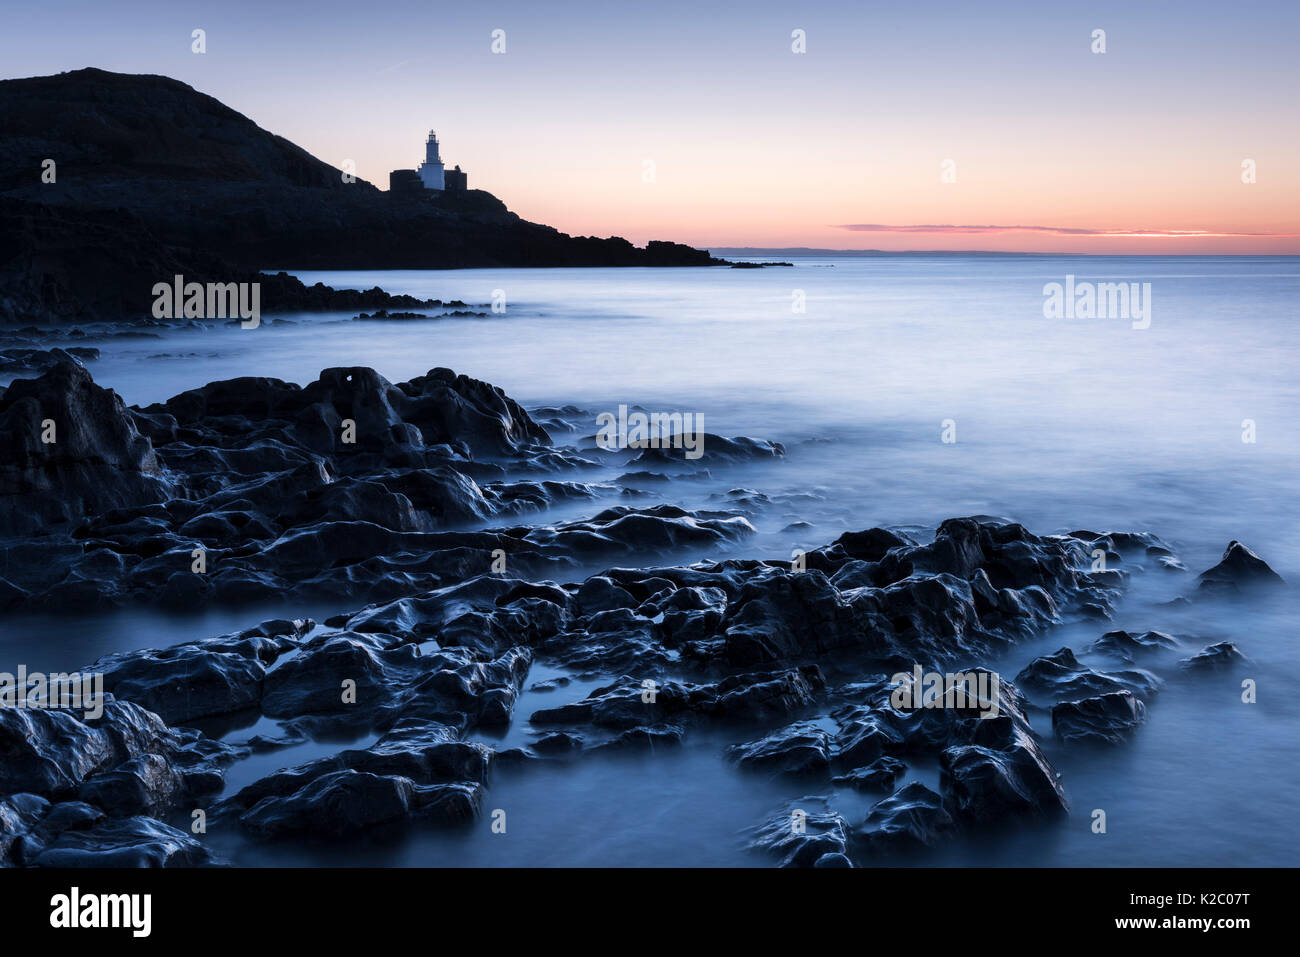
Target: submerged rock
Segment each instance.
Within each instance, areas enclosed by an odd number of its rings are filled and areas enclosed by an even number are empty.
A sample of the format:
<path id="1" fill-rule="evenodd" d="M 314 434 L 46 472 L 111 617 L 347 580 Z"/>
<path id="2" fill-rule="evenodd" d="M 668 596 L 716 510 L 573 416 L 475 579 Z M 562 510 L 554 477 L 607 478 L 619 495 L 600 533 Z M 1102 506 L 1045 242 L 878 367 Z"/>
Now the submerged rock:
<path id="1" fill-rule="evenodd" d="M 954 820 L 944 807 L 940 796 L 919 782 L 911 782 L 872 807 L 860 828 L 855 831 L 855 839 L 870 853 L 895 853 L 922 848 L 931 848 L 954 831 Z"/>
<path id="2" fill-rule="evenodd" d="M 779 857 L 781 867 L 813 867 L 829 855 L 844 857 L 848 847 L 850 828 L 847 821 L 839 814 L 829 809 L 823 798 L 806 797 L 794 802 L 760 826 L 750 829 L 749 848 Z"/>
<path id="3" fill-rule="evenodd" d="M 811 722 L 799 722 L 780 729 L 759 740 L 730 748 L 727 755 L 742 768 L 796 776 L 824 776 L 830 769 L 830 738 L 826 731 Z"/>
<path id="4" fill-rule="evenodd" d="M 415 816 L 445 824 L 470 821 L 478 814 L 479 794 L 478 788 L 461 785 L 416 786 L 410 779 L 395 775 L 380 775 L 354 770 L 339 770 L 317 777 L 292 794 L 265 798 L 240 816 L 239 821 L 246 830 L 263 839 L 306 832 L 328 836 L 345 836 L 380 826 L 404 823 Z"/>
<path id="5" fill-rule="evenodd" d="M 1048 656 L 1037 657 L 1015 677 L 1019 685 L 1052 698 L 1056 701 L 1079 700 L 1097 695 L 1126 690 L 1142 698 L 1153 696 L 1162 686 L 1161 680 L 1149 671 L 1134 669 L 1112 672 L 1097 671 L 1079 662 L 1067 646 Z"/>
<path id="6" fill-rule="evenodd" d="M 89 828 L 64 830 L 29 861 L 36 867 L 85 868 L 193 867 L 217 863 L 210 851 L 190 835 L 150 817 L 136 816 L 97 823 Z"/>
<path id="7" fill-rule="evenodd" d="M 1179 644 L 1178 640 L 1172 636 L 1158 631 L 1149 631 L 1137 635 L 1121 630 L 1106 633 L 1089 647 L 1089 652 L 1108 654 L 1131 664 L 1137 657 L 1147 655 L 1163 650 L 1177 648 Z"/>
<path id="8" fill-rule="evenodd" d="M 1120 744 L 1127 740 L 1131 734 L 1146 718 L 1145 704 L 1129 691 L 1121 690 L 1081 700 L 1058 703 L 1052 710 L 1052 721 L 1055 734 L 1064 742 L 1088 742 L 1108 744 Z"/>
<path id="9" fill-rule="evenodd" d="M 887 756 L 881 756 L 867 765 L 855 768 L 846 774 L 835 777 L 833 783 L 840 786 L 847 786 L 859 791 L 892 791 L 898 780 L 906 770 L 906 765 L 899 759 Z"/>
<path id="10" fill-rule="evenodd" d="M 1284 584 L 1284 580 L 1269 567 L 1267 563 L 1242 543 L 1234 540 L 1228 544 L 1219 563 L 1198 576 L 1202 589 L 1226 586 L 1235 587 L 1271 586 Z"/>
<path id="11" fill-rule="evenodd" d="M 1223 669 L 1250 661 L 1233 643 L 1224 641 L 1207 646 L 1195 655 L 1181 660 L 1180 665 L 1183 669 L 1193 671 L 1209 671 Z"/>

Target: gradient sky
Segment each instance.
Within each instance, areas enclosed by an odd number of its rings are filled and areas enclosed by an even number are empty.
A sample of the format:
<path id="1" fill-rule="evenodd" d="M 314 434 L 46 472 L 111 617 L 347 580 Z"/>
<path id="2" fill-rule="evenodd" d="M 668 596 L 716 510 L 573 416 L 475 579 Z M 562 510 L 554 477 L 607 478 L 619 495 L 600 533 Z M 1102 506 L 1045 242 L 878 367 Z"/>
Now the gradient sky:
<path id="1" fill-rule="evenodd" d="M 10 78 L 88 67 L 172 76 L 208 93 L 336 166 L 352 158 L 360 176 L 386 188 L 389 169 L 417 165 L 428 128 L 437 129 L 446 163 L 466 168 L 472 186 L 492 191 L 522 216 L 574 233 L 677 240 L 700 246 L 800 246 L 895 249 L 983 249 L 1116 253 L 1300 253 L 1300 2 L 1198 2 L 990 2 L 804 3 L 740 2 L 374 3 L 121 0 L 113 3 L 46 1 L 8 6 L 0 39 L 0 73 Z M 207 53 L 189 52 L 194 28 L 207 30 Z M 506 30 L 507 54 L 491 54 L 491 31 Z M 806 30 L 807 54 L 791 53 L 791 30 Z M 1095 28 L 1106 30 L 1108 53 L 1089 51 Z M 1257 162 L 1257 183 L 1241 183 L 1242 160 Z M 956 183 L 940 182 L 941 163 L 955 162 Z M 655 182 L 642 182 L 646 160 L 654 163 Z"/>

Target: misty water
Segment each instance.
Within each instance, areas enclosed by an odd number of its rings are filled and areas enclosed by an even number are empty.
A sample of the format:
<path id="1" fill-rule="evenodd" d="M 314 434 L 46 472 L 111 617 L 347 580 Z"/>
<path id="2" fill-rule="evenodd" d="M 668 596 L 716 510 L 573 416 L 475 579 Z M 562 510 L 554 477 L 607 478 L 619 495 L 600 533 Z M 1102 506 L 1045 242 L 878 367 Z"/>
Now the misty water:
<path id="1" fill-rule="evenodd" d="M 796 259 L 794 268 L 489 270 L 296 273 L 305 281 L 462 301 L 490 317 L 357 322 L 351 313 L 272 316 L 254 331 L 231 326 L 86 342 L 103 350 L 90 371 L 131 403 L 146 404 L 219 378 L 266 375 L 306 384 L 328 366 L 368 365 L 394 382 L 443 366 L 496 384 L 527 407 L 576 405 L 584 430 L 555 437 L 570 444 L 595 431 L 595 416 L 625 405 L 701 415 L 706 432 L 779 440 L 789 453 L 779 462 L 713 471 L 708 480 L 654 486 L 638 503 L 726 508 L 759 491 L 772 501 L 747 512 L 759 533 L 729 553 L 777 559 L 875 525 L 902 526 L 924 536 L 947 517 L 994 514 L 1040 532 L 1148 530 L 1168 543 L 1189 571 L 1136 570 L 1113 623 L 1069 622 L 987 664 L 1011 676 L 1032 658 L 1067 645 L 1080 652 L 1109 628 L 1168 631 L 1183 642 L 1179 650 L 1145 665 L 1169 680 L 1131 743 L 1114 749 L 1063 748 L 1051 738 L 1047 712 L 1030 713 L 1073 805 L 1067 823 L 976 835 L 904 864 L 1279 865 L 1295 862 L 1300 669 L 1295 588 L 1268 597 L 1165 604 L 1195 590 L 1195 574 L 1215 564 L 1229 540 L 1246 542 L 1289 582 L 1300 581 L 1300 496 L 1295 495 L 1300 433 L 1299 328 L 1300 259 L 1282 257 L 952 257 Z M 846 790 L 738 773 L 720 754 L 735 739 L 693 728 L 684 746 L 668 752 L 495 770 L 484 810 L 507 809 L 507 835 L 492 835 L 487 817 L 463 834 L 428 831 L 328 846 L 248 845 L 211 833 L 214 848 L 249 864 L 574 865 L 767 864 L 744 848 L 743 832 L 800 794 L 827 794 L 855 824 L 875 798 Z M 268 617 L 323 617 L 349 609 L 293 603 L 269 608 L 209 611 L 190 617 L 132 610 L 73 618 L 9 617 L 5 652 L 34 667 L 76 668 L 109 651 L 165 645 L 241 628 Z M 1045 319 L 1044 283 L 1077 281 L 1150 283 L 1150 327 L 1123 318 Z M 502 748 L 530 743 L 529 713 L 577 698 L 601 682 L 575 682 L 565 689 L 525 692 L 504 738 L 479 737 Z M 364 738 L 257 755 L 230 770 L 227 794 L 272 770 L 370 740 Z M 1180 674 L 1176 661 L 1220 639 L 1234 641 L 1253 662 L 1242 671 L 1192 678 Z M 608 502 L 578 504 L 519 520 L 550 523 L 629 501 L 612 491 Z M 1258 702 L 1242 703 L 1241 680 L 1258 682 Z M 1092 810 L 1106 810 L 1107 834 L 1091 832 Z M 524 687 L 557 673 L 539 661 Z M 933 786 L 938 770 L 920 767 L 912 775 Z M 222 729 L 240 741 L 262 728 Z M 683 553 L 682 562 L 727 555 Z M 504 295 L 504 314 L 487 306 Z"/>

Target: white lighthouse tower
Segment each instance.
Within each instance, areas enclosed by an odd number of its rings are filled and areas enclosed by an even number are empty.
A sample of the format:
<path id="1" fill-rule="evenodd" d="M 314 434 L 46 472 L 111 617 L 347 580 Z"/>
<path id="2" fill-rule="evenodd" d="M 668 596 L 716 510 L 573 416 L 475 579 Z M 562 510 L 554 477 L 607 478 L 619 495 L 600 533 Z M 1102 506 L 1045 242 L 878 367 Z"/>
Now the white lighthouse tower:
<path id="1" fill-rule="evenodd" d="M 444 166 L 439 155 L 439 146 L 435 132 L 431 130 L 426 143 L 426 157 L 423 163 L 418 167 L 418 173 L 425 189 L 442 191 L 445 187 L 444 174 Z"/>

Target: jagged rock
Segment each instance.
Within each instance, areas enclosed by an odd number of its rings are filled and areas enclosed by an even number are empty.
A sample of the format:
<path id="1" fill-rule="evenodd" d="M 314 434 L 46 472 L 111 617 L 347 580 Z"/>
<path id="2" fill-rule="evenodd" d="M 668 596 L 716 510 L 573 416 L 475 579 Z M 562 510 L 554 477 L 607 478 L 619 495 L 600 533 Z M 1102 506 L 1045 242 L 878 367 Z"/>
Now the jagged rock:
<path id="1" fill-rule="evenodd" d="M 614 737 L 591 748 L 592 751 L 620 751 L 643 750 L 653 751 L 661 748 L 678 746 L 683 742 L 685 735 L 684 729 L 677 725 L 660 725 L 635 727 L 623 731 Z"/>
<path id="2" fill-rule="evenodd" d="M 728 750 L 728 756 L 742 768 L 767 771 L 794 776 L 824 776 L 830 769 L 830 738 L 826 731 L 811 722 L 799 722 L 774 731 L 764 738 L 746 744 L 734 746 Z"/>
<path id="3" fill-rule="evenodd" d="M 953 816 L 958 819 L 984 824 L 999 823 L 1012 818 L 1058 818 L 1068 812 L 1068 804 L 1055 772 L 1035 743 L 1024 732 L 1017 730 L 1016 734 L 1020 739 L 1014 747 L 998 749 L 976 745 L 962 745 L 946 749 L 940 756 L 941 784 Z"/>
<path id="4" fill-rule="evenodd" d="M 194 731 L 169 728 L 155 713 L 105 694 L 102 716 L 88 717 L 73 711 L 0 708 L 0 753 L 7 757 L 0 765 L 0 793 L 28 792 L 55 800 L 80 795 L 83 800 L 105 801 L 104 809 L 119 814 L 134 813 L 133 808 L 164 808 L 203 784 L 203 774 L 216 774 L 240 755 L 237 750 Z"/>
<path id="5" fill-rule="evenodd" d="M 347 835 L 379 826 L 405 823 L 414 817 L 445 825 L 465 823 L 477 816 L 481 799 L 479 786 L 462 784 L 416 785 L 408 778 L 396 775 L 382 775 L 348 769 L 322 774 L 287 796 L 271 796 L 264 798 L 238 817 L 242 826 L 258 837 L 267 838 L 305 832 L 335 836 Z"/>
<path id="6" fill-rule="evenodd" d="M 269 797 L 284 798 L 298 792 L 306 785 L 326 775 L 341 771 L 356 771 L 381 776 L 397 776 L 419 786 L 459 783 L 483 785 L 487 780 L 492 753 L 485 745 L 458 740 L 454 727 L 417 717 L 407 717 L 366 749 L 349 749 L 296 767 L 278 771 L 249 785 L 221 803 L 223 808 L 244 811 Z"/>
<path id="7" fill-rule="evenodd" d="M 533 658 L 528 648 L 511 649 L 491 660 L 479 661 L 470 653 L 453 648 L 422 656 L 414 645 L 388 646 L 383 639 L 366 633 L 328 635 L 266 675 L 262 711 L 269 716 L 290 717 L 307 714 L 346 714 L 363 724 L 389 728 L 405 715 L 416 714 L 466 727 L 501 724 L 508 721 L 516 696 Z"/>
<path id="8" fill-rule="evenodd" d="M 857 767 L 845 774 L 833 778 L 834 784 L 853 788 L 860 791 L 893 791 L 899 777 L 906 772 L 906 765 L 898 759 L 887 756 L 881 756 L 865 766 Z"/>
<path id="9" fill-rule="evenodd" d="M 532 748 L 535 752 L 545 755 L 560 755 L 580 752 L 583 748 L 582 737 L 564 732 L 553 732 L 543 736 L 533 743 Z"/>
<path id="10" fill-rule="evenodd" d="M 1066 742 L 1091 742 L 1109 744 L 1120 744 L 1127 740 L 1136 727 L 1145 722 L 1146 706 L 1128 690 L 1109 693 L 1086 699 L 1059 703 L 1052 708 L 1053 728 L 1057 737 Z"/>
<path id="11" fill-rule="evenodd" d="M 1131 664 L 1137 657 L 1159 651 L 1178 647 L 1179 643 L 1173 636 L 1157 631 L 1150 631 L 1137 635 L 1121 630 L 1106 633 L 1089 647 L 1089 652 L 1109 654 Z"/>
<path id="12" fill-rule="evenodd" d="M 0 536 L 30 534 L 46 527 L 115 508 L 146 505 L 169 498 L 170 484 L 163 474 L 149 439 L 139 434 L 119 395 L 96 385 L 84 367 L 75 361 L 62 361 L 37 378 L 16 380 L 0 393 Z"/>
<path id="13" fill-rule="evenodd" d="M 843 817 L 830 809 L 823 798 L 806 797 L 791 803 L 786 809 L 763 824 L 749 830 L 751 849 L 779 856 L 781 867 L 811 867 L 827 855 L 844 855 L 848 845 L 850 827 Z"/>
<path id="14" fill-rule="evenodd" d="M 1284 580 L 1257 555 L 1245 545 L 1235 540 L 1228 544 L 1219 563 L 1198 576 L 1203 588 L 1229 586 L 1243 587 L 1260 586 L 1274 586 L 1284 584 Z"/>
<path id="15" fill-rule="evenodd" d="M 206 716 L 223 714 L 259 706 L 267 667 L 258 657 L 207 649 L 197 644 L 154 651 L 135 652 L 110 656 L 95 663 L 91 668 L 104 674 L 105 689 L 126 700 L 133 701 L 158 714 L 169 723 L 179 723 Z"/>
<path id="16" fill-rule="evenodd" d="M 34 866 L 64 868 L 189 867 L 209 865 L 215 862 L 211 852 L 191 836 L 152 818 L 138 816 L 105 821 L 88 828 L 63 831 L 37 854 L 31 862 Z"/>
<path id="17" fill-rule="evenodd" d="M 1180 666 L 1186 670 L 1197 671 L 1208 671 L 1222 669 L 1249 662 L 1249 658 L 1242 654 L 1235 644 L 1224 641 L 1207 646 L 1195 655 L 1180 661 Z"/>
<path id="18" fill-rule="evenodd" d="M 713 718 L 740 721 L 757 721 L 788 715 L 809 705 L 817 691 L 824 687 L 824 679 L 815 665 L 791 671 L 732 675 L 714 684 L 700 685 L 671 681 L 656 682 L 651 688 L 630 675 L 595 690 L 586 699 L 557 707 L 537 710 L 528 720 L 535 725 L 568 724 L 589 724 L 615 730 L 624 730 L 643 725 L 660 724 L 673 717 Z"/>
<path id="19" fill-rule="evenodd" d="M 873 806 L 855 836 L 871 853 L 889 853 L 931 847 L 953 831 L 954 821 L 944 808 L 941 797 L 919 782 L 912 782 Z"/>
<path id="20" fill-rule="evenodd" d="M 1056 701 L 1076 700 L 1123 690 L 1127 690 L 1144 699 L 1155 694 L 1162 685 L 1161 680 L 1150 672 L 1142 669 L 1131 669 L 1114 672 L 1100 672 L 1080 663 L 1067 646 L 1048 656 L 1041 656 L 1035 659 L 1016 676 L 1016 683 L 1031 690 L 1052 698 Z"/>
<path id="21" fill-rule="evenodd" d="M 101 808 L 114 818 L 143 814 L 160 817 L 185 793 L 185 783 L 179 771 L 162 755 L 151 753 L 139 755 L 111 771 L 101 773 L 83 782 L 78 791 L 79 798 L 83 801 Z"/>
<path id="22" fill-rule="evenodd" d="M 698 455 L 686 448 L 680 436 L 661 437 L 659 447 L 644 447 L 631 461 L 630 465 L 646 467 L 659 467 L 673 463 L 695 466 L 701 464 L 732 463 L 785 457 L 785 447 L 779 443 L 745 437 L 727 438 L 709 433 L 700 433 L 692 437 L 692 442 Z"/>
<path id="23" fill-rule="evenodd" d="M 383 776 L 349 770 L 342 770 L 320 776 L 290 795 L 283 797 L 267 797 L 240 816 L 240 823 L 248 830 L 264 838 L 304 831 L 334 836 L 348 834 L 379 824 L 408 819 L 415 789 L 410 779 L 396 776 Z"/>

